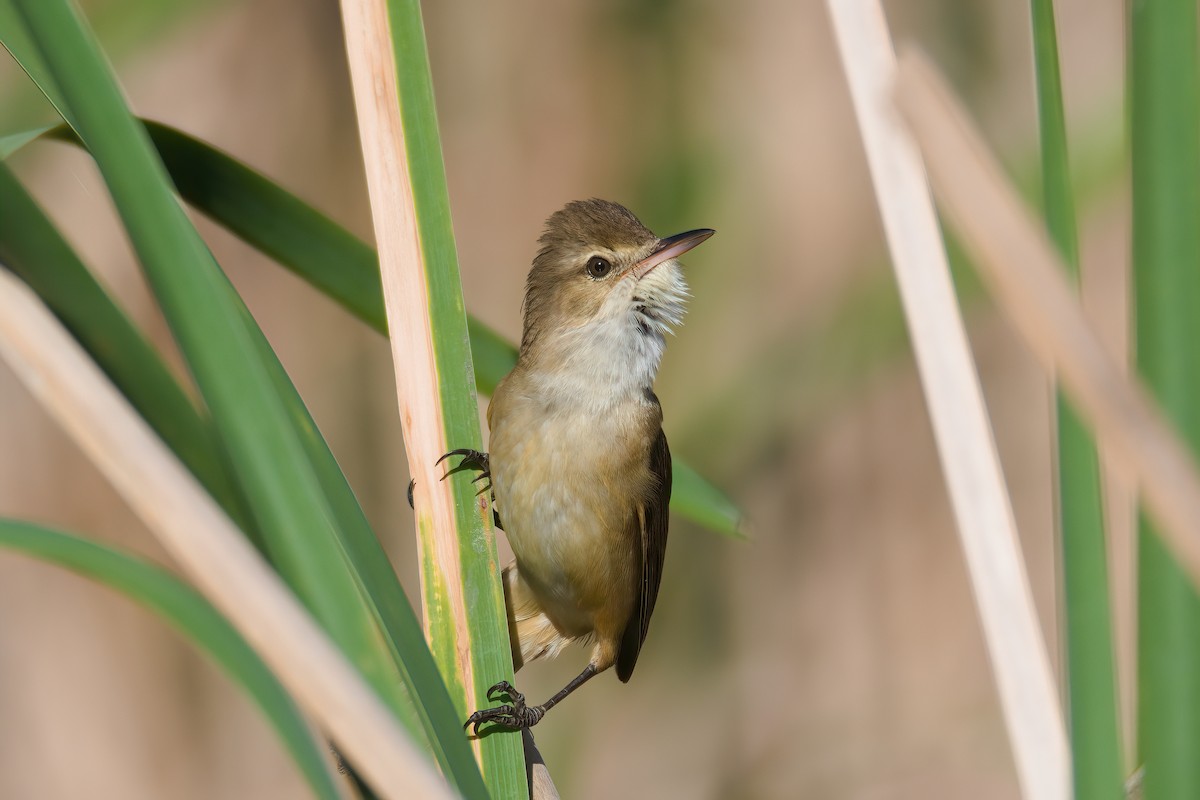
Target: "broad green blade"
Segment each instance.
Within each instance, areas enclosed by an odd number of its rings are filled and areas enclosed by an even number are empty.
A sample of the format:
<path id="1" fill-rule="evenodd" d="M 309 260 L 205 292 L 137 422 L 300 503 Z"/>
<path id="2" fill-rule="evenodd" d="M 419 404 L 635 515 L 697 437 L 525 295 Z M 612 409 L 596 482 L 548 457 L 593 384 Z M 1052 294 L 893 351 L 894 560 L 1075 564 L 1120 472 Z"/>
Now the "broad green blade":
<path id="1" fill-rule="evenodd" d="M 215 496 L 228 479 L 221 466 L 209 422 L 194 409 L 160 358 L 98 283 L 5 166 L 0 163 L 0 206 L 13 213 L 0 216 L 0 260 L 34 288 L 156 431 Z M 416 688 L 441 680 L 426 646 L 422 631 L 388 561 L 327 446 L 279 362 L 256 327 L 254 333 L 297 427 L 339 522 L 346 549 L 365 583 L 411 694 L 418 697 L 417 712 L 430 735 L 438 727 L 440 736 L 460 738 L 457 714 L 444 690 L 417 692 Z M 243 511 L 240 495 L 233 495 L 224 505 L 232 517 Z M 209 449 L 190 446 L 193 441 L 209 442 Z"/>
<path id="2" fill-rule="evenodd" d="M 8 171 L 0 163 L 0 205 L 14 213 L 0 216 L 0 259 L 32 285 L 157 432 L 235 519 L 241 516 L 243 529 L 253 531 L 239 495 L 221 492 L 222 483 L 232 488 L 218 461 L 209 421 L 197 413 L 155 352 L 148 345 Z M 429 736 L 454 741 L 461 739 L 458 716 L 445 691 L 417 690 L 440 679 L 419 625 L 386 556 L 372 532 L 343 474 L 283 369 L 256 326 L 252 330 L 335 513 L 348 557 L 354 562 L 381 624 L 388 633 L 387 643 L 415 701 L 417 713 Z M 193 446 L 193 441 L 210 442 L 212 452 Z"/>
<path id="3" fill-rule="evenodd" d="M 673 475 L 671 509 L 711 530 L 736 539 L 746 539 L 746 533 L 743 529 L 743 518 L 738 508 L 722 493 L 710 484 L 691 467 L 675 458 L 672 465 Z"/>
<path id="4" fill-rule="evenodd" d="M 103 584 L 155 612 L 215 661 L 232 678 L 241 685 L 265 714 L 317 797 L 329 800 L 337 800 L 340 796 L 322 754 L 324 744 L 314 741 L 307 724 L 283 687 L 236 630 L 203 598 L 177 578 L 159 568 L 100 544 L 25 522 L 0 519 L 0 546 L 17 551 L 68 569 Z"/>
<path id="5" fill-rule="evenodd" d="M 1068 710 L 1073 758 L 1074 791 L 1076 799 L 1124 800 L 1124 788 L 1107 554 L 1097 449 L 1085 427 L 1059 391 L 1057 398 L 1058 476 L 1063 612 L 1064 616 Z M 1066 263 L 1078 276 L 1078 248 L 1052 0 L 1031 0 L 1042 158 L 1042 176 L 1045 222 Z"/>
<path id="6" fill-rule="evenodd" d="M 52 130 L 56 126 L 46 126 L 3 136 L 0 136 L 0 160 L 6 159 L 11 155 L 22 148 L 27 144 L 37 139 Z"/>
<path id="7" fill-rule="evenodd" d="M 1134 288 L 1136 317 L 1136 356 L 1138 369 L 1183 438 L 1200 453 L 1200 303 L 1200 144 L 1200 83 L 1197 72 L 1197 11 L 1195 0 L 1147 0 L 1131 4 L 1129 106 L 1131 112 Z M 1144 798 L 1150 800 L 1200 797 L 1200 667 L 1200 603 L 1197 593 L 1145 518 L 1139 536 L 1138 571 L 1138 737 L 1139 761 L 1145 765 Z"/>
<path id="8" fill-rule="evenodd" d="M 0 205 L 14 213 L 0 216 L 0 260 L 33 286 L 121 390 L 199 478 L 211 472 L 218 486 L 228 481 L 219 464 L 210 464 L 209 453 L 187 446 L 192 439 L 205 443 L 212 434 L 208 420 L 197 413 L 155 352 L 148 345 L 8 171 L 0 163 Z M 281 366 L 256 327 L 253 333 L 271 367 L 273 379 L 282 394 L 337 517 L 347 551 L 359 569 L 381 623 L 389 633 L 387 640 L 412 695 L 417 698 L 417 712 L 429 736 L 459 740 L 458 717 L 445 691 L 417 690 L 441 682 L 419 625 L 388 562 L 331 453 Z M 233 517 L 242 509 L 239 495 L 224 505 Z"/>
<path id="9" fill-rule="evenodd" d="M 16 6 L 15 0 L 0 0 L 0 45 L 9 51 L 13 59 L 26 73 L 62 118 L 67 119 L 65 99 L 41 57 Z"/>
<path id="10" fill-rule="evenodd" d="M 257 541 L 257 536 L 241 498 L 227 474 L 216 436 L 160 357 L 94 277 L 4 163 L 0 164 L 0 258 L 0 262 L 30 285 L 166 443 L 235 521 Z"/>
<path id="11" fill-rule="evenodd" d="M 230 287 L 172 193 L 169 180 L 142 127 L 131 117 L 103 58 L 75 9 L 64 1 L 19 0 L 18 7 L 49 71 L 63 95 L 72 124 L 98 163 L 151 284 L 200 389 L 274 563 L 295 590 L 412 732 L 422 731 L 410 703 L 445 689 L 438 685 L 416 686 L 410 700 L 393 657 L 395 649 L 377 625 L 379 613 L 362 589 L 362 579 L 348 566 L 334 514 L 268 365 L 263 363 L 261 343 Z M 446 716 L 429 741 L 448 778 L 467 796 L 487 795 L 462 734 L 449 736 L 453 724 Z"/>
<path id="12" fill-rule="evenodd" d="M 393 70 L 399 98 L 387 91 L 382 102 L 398 102 L 405 149 L 401 165 L 407 169 L 421 263 L 413 266 L 424 271 L 428 328 L 421 321 L 409 328 L 408 335 L 431 337 L 435 374 L 426 391 L 438 392 L 431 423 L 441 422 L 445 442 L 452 448 L 481 448 L 481 440 L 472 360 L 422 18 L 418 0 L 388 0 L 386 33 L 391 36 L 392 60 L 381 68 Z M 470 476 L 458 473 L 445 482 L 453 499 L 453 530 L 435 530 L 431 516 L 418 507 L 417 520 L 427 640 L 458 709 L 465 715 L 487 704 L 489 686 L 513 679 L 508 625 L 490 509 L 480 508 Z M 478 743 L 482 773 L 494 797 L 521 800 L 529 793 L 521 734 L 483 736 Z M 464 669 L 469 666 L 472 686 L 463 686 Z"/>
<path id="13" fill-rule="evenodd" d="M 348 482 L 290 379 L 260 330 L 253 326 L 255 339 L 277 389 L 284 401 L 338 524 L 339 544 L 357 583 L 364 589 L 371 613 L 382 629 L 384 642 L 403 681 L 418 719 L 439 762 L 466 775 L 460 788 L 464 796 L 473 797 L 472 791 L 483 792 L 483 783 L 461 728 L 462 719 L 453 702 L 432 655 L 419 622 L 379 541 L 370 526 Z M 244 305 L 242 309 L 248 324 L 254 323 Z M 240 304 L 240 299 L 230 286 L 230 294 Z M 467 778 L 479 783 L 473 789 Z"/>
<path id="14" fill-rule="evenodd" d="M 379 332 L 386 334 L 387 326 L 380 289 L 378 263 L 374 250 L 346 229 L 256 171 L 220 151 L 168 126 L 148 121 L 144 124 L 182 198 L 260 251 L 284 265 Z"/>

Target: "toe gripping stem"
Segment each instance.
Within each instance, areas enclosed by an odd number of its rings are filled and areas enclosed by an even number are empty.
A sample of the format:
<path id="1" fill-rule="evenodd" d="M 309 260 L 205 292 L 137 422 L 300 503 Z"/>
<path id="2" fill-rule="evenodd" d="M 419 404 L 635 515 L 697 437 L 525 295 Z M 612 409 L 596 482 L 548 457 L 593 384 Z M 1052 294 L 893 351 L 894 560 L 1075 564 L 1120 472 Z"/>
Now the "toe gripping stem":
<path id="1" fill-rule="evenodd" d="M 493 708 L 477 711 L 468 718 L 463 729 L 474 725 L 474 735 L 478 736 L 480 723 L 492 722 L 506 729 L 513 730 L 531 727 L 539 722 L 550 708 L 555 706 L 599 672 L 595 664 L 589 664 L 583 671 L 543 704 L 538 706 L 527 706 L 523 695 L 505 680 L 492 686 L 488 691 L 488 700 L 494 700 L 493 695 L 503 694 L 508 697 L 511 703 Z"/>
<path id="2" fill-rule="evenodd" d="M 490 701 L 495 701 L 501 696 L 506 696 L 511 703 L 474 712 L 464 724 L 463 728 L 473 727 L 473 735 L 478 737 L 480 725 L 489 722 L 510 730 L 517 730 L 534 726 L 543 718 L 547 710 L 546 706 L 528 706 L 522 693 L 518 692 L 508 681 L 502 681 L 489 688 L 487 696 Z"/>
<path id="3" fill-rule="evenodd" d="M 462 458 L 458 465 L 450 469 L 443 475 L 442 480 L 459 471 L 470 469 L 479 471 L 481 473 L 471 481 L 475 483 L 486 480 L 487 484 L 479 489 L 477 495 L 491 490 L 490 458 L 488 453 L 466 448 L 451 450 L 439 458 L 435 465 L 440 465 L 443 461 L 452 456 L 461 456 Z"/>
<path id="4" fill-rule="evenodd" d="M 492 487 L 490 468 L 490 458 L 488 453 L 468 448 L 459 448 L 448 452 L 443 455 L 435 462 L 435 466 L 440 464 L 451 456 L 461 456 L 462 460 L 458 465 L 450 469 L 442 476 L 442 480 L 457 472 L 468 469 L 478 470 L 480 474 L 471 481 L 477 483 L 486 480 L 486 484 L 479 489 L 476 495 L 491 491 Z M 410 508 L 415 508 L 414 501 L 414 491 L 416 482 L 415 478 L 410 481 L 407 491 L 407 497 Z M 503 529 L 498 515 L 493 514 L 495 527 Z"/>

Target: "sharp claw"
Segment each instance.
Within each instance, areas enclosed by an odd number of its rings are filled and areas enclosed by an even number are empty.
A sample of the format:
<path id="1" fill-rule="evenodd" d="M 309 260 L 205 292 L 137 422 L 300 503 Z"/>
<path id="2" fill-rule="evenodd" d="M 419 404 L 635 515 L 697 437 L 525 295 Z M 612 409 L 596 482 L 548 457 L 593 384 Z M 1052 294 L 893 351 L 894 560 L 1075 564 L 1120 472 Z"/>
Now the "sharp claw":
<path id="1" fill-rule="evenodd" d="M 487 454 L 470 448 L 459 448 L 450 451 L 444 454 L 435 462 L 435 466 L 451 456 L 461 456 L 468 460 L 480 463 L 487 460 Z"/>
<path id="2" fill-rule="evenodd" d="M 451 475 L 464 470 L 471 469 L 478 470 L 481 474 L 472 481 L 477 482 L 486 478 L 490 478 L 489 461 L 489 454 L 467 448 L 459 448 L 442 455 L 435 463 L 435 467 L 451 456 L 461 456 L 463 460 L 458 465 L 448 469 L 439 480 L 444 480 Z"/>
<path id="3" fill-rule="evenodd" d="M 494 708 L 477 711 L 471 715 L 464 724 L 464 730 L 472 726 L 474 735 L 478 736 L 480 724 L 491 722 L 510 729 L 516 729 L 520 727 L 520 719 L 517 709 L 512 706 L 505 704 Z"/>
<path id="4" fill-rule="evenodd" d="M 469 449 L 461 449 L 452 450 L 444 454 L 435 462 L 435 466 L 439 464 L 446 459 L 454 455 L 465 456 L 475 452 Z"/>
<path id="5" fill-rule="evenodd" d="M 516 704 L 522 704 L 524 700 L 523 694 L 519 692 L 507 681 L 502 680 L 489 688 L 487 694 L 488 699 L 492 699 L 494 695 L 502 693 L 507 696 Z"/>

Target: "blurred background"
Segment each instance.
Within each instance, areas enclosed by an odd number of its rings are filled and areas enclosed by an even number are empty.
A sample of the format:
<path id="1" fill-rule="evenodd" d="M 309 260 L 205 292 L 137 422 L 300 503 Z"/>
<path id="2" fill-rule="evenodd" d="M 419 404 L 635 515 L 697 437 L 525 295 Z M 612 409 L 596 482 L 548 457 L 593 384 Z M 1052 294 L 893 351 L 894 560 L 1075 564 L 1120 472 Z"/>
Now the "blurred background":
<path id="1" fill-rule="evenodd" d="M 1017 783 L 848 97 L 823 2 L 770 0 L 480 4 L 451 0 L 425 5 L 426 22 L 468 310 L 515 341 L 524 279 L 544 218 L 569 200 L 597 196 L 624 202 L 660 235 L 707 225 L 720 234 L 685 260 L 694 296 L 686 323 L 670 344 L 658 384 L 672 448 L 735 499 L 747 514 L 748 541 L 730 541 L 675 518 L 662 593 L 637 677 L 627 686 L 605 675 L 536 729 L 538 742 L 564 798 L 1014 798 Z M 304 786 L 254 707 L 214 668 L 156 619 L 107 590 L 27 559 L 0 551 L 0 798 L 279 798 L 304 796 Z M 82 3 L 117 67 L 136 112 L 206 139 L 264 172 L 368 240 L 372 232 L 336 4 L 330 0 L 97 0 Z M 197 224 L 278 349 L 386 544 L 413 600 L 418 594 L 407 475 L 387 343 L 297 280 L 202 218 Z M 1056 4 L 1080 212 L 1087 300 L 1113 350 L 1124 357 L 1128 210 L 1122 112 L 1124 5 L 1120 0 L 1061 0 Z M 896 40 L 925 48 L 942 65 L 1029 196 L 1036 199 L 1037 147 L 1027 4 L 996 0 L 909 0 L 886 4 Z M 1057 659 L 1049 387 L 1045 378 L 968 273 L 958 279 L 1044 629 Z M 109 487 L 0 363 L 0 513 L 63 526 L 170 562 Z M 166 351 L 172 348 L 91 161 L 66 145 L 36 144 L 14 159 L 14 168 L 89 263 Z M 21 72 L 0 57 L 0 134 L 49 120 Z M 1118 477 L 1110 481 L 1120 642 L 1128 653 L 1129 507 Z M 587 651 L 577 649 L 521 672 L 522 689 L 539 701 L 580 670 Z"/>

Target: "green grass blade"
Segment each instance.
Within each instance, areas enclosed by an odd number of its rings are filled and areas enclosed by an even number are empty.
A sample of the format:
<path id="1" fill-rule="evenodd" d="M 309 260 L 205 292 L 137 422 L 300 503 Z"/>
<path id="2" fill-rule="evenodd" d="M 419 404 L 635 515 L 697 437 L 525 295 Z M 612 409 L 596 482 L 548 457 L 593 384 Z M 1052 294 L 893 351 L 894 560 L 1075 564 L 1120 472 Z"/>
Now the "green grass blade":
<path id="1" fill-rule="evenodd" d="M 48 126 L 0 136 L 0 160 L 6 159 L 29 143 L 36 140 L 54 129 L 57 126 Z"/>
<path id="2" fill-rule="evenodd" d="M 1197 76 L 1197 10 L 1194 0 L 1151 0 L 1131 4 L 1130 95 L 1132 155 L 1134 293 L 1136 316 L 1137 367 L 1186 441 L 1200 453 L 1200 348 L 1200 268 L 1200 133 L 1200 83 Z M 1139 537 L 1138 576 L 1139 759 L 1145 764 L 1144 795 L 1147 800 L 1200 797 L 1200 650 L 1200 599 L 1147 521 L 1143 520 Z"/>
<path id="3" fill-rule="evenodd" d="M 480 784 L 470 791 L 482 791 L 483 784 L 461 728 L 461 715 L 454 705 L 426 641 L 422 628 L 379 541 L 375 536 L 349 484 L 286 372 L 257 326 L 252 326 L 257 342 L 278 392 L 283 399 L 339 526 L 339 544 L 355 578 L 365 590 L 371 613 L 385 634 L 384 641 L 407 689 L 416 715 L 439 761 L 452 764 L 456 770 L 471 776 Z M 245 316 L 249 323 L 253 322 L 247 310 Z"/>
<path id="4" fill-rule="evenodd" d="M 715 532 L 736 539 L 746 539 L 741 512 L 726 496 L 709 483 L 691 467 L 678 459 L 674 459 L 672 467 L 673 473 L 672 498 L 671 505 L 672 510 Z"/>
<path id="5" fill-rule="evenodd" d="M 211 443 L 208 421 L 196 412 L 165 366 L 90 273 L 8 171 L 0 163 L 0 204 L 14 213 L 0 217 L 0 258 L 36 289 L 160 435 L 178 454 L 190 454 L 189 439 Z M 415 710 L 430 737 L 443 741 L 461 741 L 457 714 L 445 690 L 417 690 L 440 679 L 419 624 L 386 557 L 337 463 L 296 391 L 256 325 L 252 330 L 335 513 L 345 549 L 369 594 L 373 611 L 388 634 L 387 643 L 414 700 Z M 196 475 L 205 474 L 206 458 L 184 460 Z M 216 472 L 218 482 L 228 483 L 223 473 Z M 241 510 L 240 501 L 227 506 Z"/>
<path id="6" fill-rule="evenodd" d="M 473 360 L 476 386 L 481 393 L 489 395 L 493 394 L 497 385 L 515 367 L 517 359 L 517 348 L 498 333 L 479 321 L 467 315 L 467 327 Z"/>
<path id="7" fill-rule="evenodd" d="M 97 161 L 148 277 L 199 386 L 276 565 L 322 623 L 411 730 L 419 731 L 394 663 L 354 573 L 348 569 L 331 510 L 270 373 L 260 358 L 259 346 L 222 273 L 182 211 L 144 130 L 129 113 L 103 58 L 74 8 L 63 2 L 23 1 L 17 4 L 53 78 L 62 91 L 76 130 Z M 461 735 L 457 741 L 433 748 L 449 779 L 469 797 L 487 794 Z"/>
<path id="8" fill-rule="evenodd" d="M 66 102 L 34 43 L 16 6 L 15 0 L 0 0 L 0 44 L 9 52 L 13 59 L 29 77 L 62 118 L 67 119 Z"/>
<path id="9" fill-rule="evenodd" d="M 18 271 L 44 298 L 159 434 L 177 453 L 188 453 L 186 439 L 210 440 L 209 422 L 194 410 L 159 358 L 85 268 L 82 263 L 7 170 L 0 163 L 0 204 L 15 212 L 0 219 L 0 258 Z M 333 456 L 282 366 L 247 313 L 246 319 L 287 407 L 336 517 L 345 549 L 369 594 L 372 610 L 388 635 L 387 643 L 414 700 L 415 710 L 429 736 L 441 742 L 462 740 L 457 714 L 443 686 L 440 691 L 418 688 L 440 680 L 419 624 L 388 561 Z M 189 465 L 198 476 L 205 461 L 193 459 Z"/>
<path id="10" fill-rule="evenodd" d="M 168 126 L 148 121 L 144 124 L 182 198 L 260 251 L 284 265 L 379 332 L 386 334 L 387 326 L 380 289 L 378 262 L 373 249 L 340 225 L 256 171 L 220 151 Z"/>
<path id="11" fill-rule="evenodd" d="M 68 569 L 106 585 L 156 613 L 215 661 L 232 678 L 242 686 L 264 713 L 317 797 L 333 800 L 341 797 L 325 765 L 328 759 L 322 755 L 323 744 L 314 741 L 306 722 L 283 687 L 236 630 L 202 597 L 177 578 L 161 569 L 97 543 L 28 523 L 0 518 L 0 546 L 17 551 Z"/>
<path id="12" fill-rule="evenodd" d="M 46 303 L 142 415 L 224 509 L 245 530 L 254 531 L 241 499 L 225 470 L 218 442 L 210 427 L 158 355 L 94 277 L 4 163 L 0 164 L 0 252 L 0 261 L 28 284 Z"/>
<path id="13" fill-rule="evenodd" d="M 144 123 L 182 197 L 222 226 L 310 283 L 380 333 L 387 334 L 387 325 L 379 277 L 378 257 L 374 249 L 353 234 L 266 177 L 219 150 L 173 128 L 157 123 Z M 481 322 L 468 317 L 478 390 L 488 395 L 516 363 L 517 349 Z"/>
<path id="14" fill-rule="evenodd" d="M 1097 450 L 1088 432 L 1060 390 L 1056 403 L 1057 412 L 1059 516 L 1067 672 L 1067 700 L 1073 760 L 1075 798 L 1124 800 L 1123 776 L 1106 544 Z M 1066 129 L 1052 0 L 1032 0 L 1032 17 L 1042 160 L 1044 211 L 1046 226 L 1064 257 L 1064 262 L 1078 275 L 1078 250 L 1076 220 L 1070 177 Z"/>
<path id="15" fill-rule="evenodd" d="M 185 446 L 190 439 L 211 443 L 213 460 L 218 458 L 207 419 L 197 413 L 155 352 L 105 292 L 4 165 L 0 163 L 0 205 L 13 214 L 0 215 L 0 259 L 32 285 L 157 432 L 178 453 L 192 452 Z M 415 709 L 429 735 L 444 740 L 461 740 L 457 714 L 445 690 L 417 692 L 417 688 L 440 680 L 420 627 L 392 569 L 335 460 L 299 396 L 256 325 L 251 329 L 298 431 L 334 511 L 348 556 L 358 569 L 378 618 L 388 634 L 388 644 L 415 701 Z M 195 459 L 188 465 L 199 477 L 207 460 Z M 228 483 L 224 473 L 217 472 L 218 480 Z M 240 501 L 231 505 L 240 510 Z"/>
<path id="16" fill-rule="evenodd" d="M 1059 65 L 1056 28 L 1052 0 L 1031 0 L 1042 173 L 1043 213 L 1047 227 L 1069 268 L 1078 276 L 1079 264 L 1076 216 L 1070 178 L 1066 125 Z"/>

